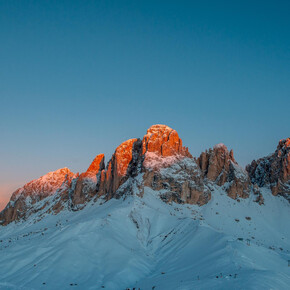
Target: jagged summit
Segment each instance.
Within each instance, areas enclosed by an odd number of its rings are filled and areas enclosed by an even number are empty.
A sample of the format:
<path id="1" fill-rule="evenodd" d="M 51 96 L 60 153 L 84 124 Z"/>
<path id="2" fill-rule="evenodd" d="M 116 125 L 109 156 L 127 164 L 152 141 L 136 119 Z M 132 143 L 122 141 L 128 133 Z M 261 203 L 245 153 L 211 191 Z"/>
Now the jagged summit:
<path id="1" fill-rule="evenodd" d="M 97 174 L 99 172 L 100 168 L 105 167 L 103 166 L 104 164 L 105 158 L 104 154 L 101 154 L 97 155 L 90 165 L 86 172 L 87 175 L 93 174 Z"/>
<path id="2" fill-rule="evenodd" d="M 282 149 L 283 148 L 285 149 L 290 147 L 290 138 L 288 138 L 280 140 L 278 147 L 278 149 Z"/>
<path id="3" fill-rule="evenodd" d="M 205 149 L 205 151 L 212 150 L 217 150 L 228 151 L 232 151 L 230 150 L 229 150 L 227 146 L 223 143 L 218 143 L 213 146 L 209 148 Z"/>
<path id="4" fill-rule="evenodd" d="M 205 151 L 197 159 L 191 156 L 175 130 L 163 125 L 153 125 L 142 138 L 130 139 L 120 144 L 105 165 L 105 154 L 96 155 L 86 171 L 79 175 L 73 173 L 67 168 L 59 169 L 29 183 L 14 193 L 9 203 L 0 214 L 0 226 L 0 282 L 0 288 L 59 289 L 69 289 L 73 286 L 82 289 L 231 289 L 288 289 L 290 281 L 288 262 L 290 250 L 289 244 L 290 234 L 288 222 L 290 215 L 288 202 L 283 198 L 277 198 L 272 190 L 278 185 L 280 194 L 287 198 L 287 187 L 289 183 L 289 139 L 281 140 L 275 153 L 255 162 L 248 172 L 242 169 L 235 160 L 233 152 L 221 143 Z"/>
<path id="5" fill-rule="evenodd" d="M 260 187 L 264 187 L 265 186 L 270 187 L 273 195 L 282 195 L 290 201 L 290 138 L 282 139 L 278 144 L 276 151 L 268 156 L 252 161 L 253 162 L 246 167 L 252 182 L 256 184 Z"/>
<path id="6" fill-rule="evenodd" d="M 31 181 L 15 191 L 12 196 L 12 200 L 16 200 L 20 194 L 22 195 L 29 196 L 36 195 L 40 197 L 38 198 L 43 198 L 49 195 L 53 194 L 62 186 L 64 182 L 72 178 L 72 177 L 76 175 L 72 172 L 66 167 L 50 172 L 44 175 L 37 179 Z"/>
<path id="7" fill-rule="evenodd" d="M 12 221 L 21 219 L 26 217 L 26 214 L 34 212 L 37 208 L 33 208 L 34 205 L 51 196 L 58 195 L 56 196 L 61 197 L 70 188 L 72 180 L 78 176 L 65 167 L 52 172 L 50 172 L 43 176 L 26 184 L 22 187 L 18 189 L 13 193 L 9 202 L 5 208 L 0 214 L 0 224 L 5 225 Z"/>
<path id="8" fill-rule="evenodd" d="M 174 130 L 173 129 L 166 125 L 162 124 L 157 124 L 153 125 L 149 128 L 147 130 L 147 134 L 145 135 L 150 134 L 162 132 L 168 131 L 169 133 Z"/>
<path id="9" fill-rule="evenodd" d="M 223 143 L 219 143 L 213 146 L 215 147 L 212 148 L 217 149 L 222 148 L 223 149 L 227 151 L 228 151 L 227 146 Z"/>
<path id="10" fill-rule="evenodd" d="M 188 148 L 182 146 L 182 141 L 179 137 L 177 132 L 171 128 L 165 125 L 153 125 L 147 130 L 147 134 L 143 138 L 143 154 L 150 152 L 154 153 L 160 156 L 166 157 L 178 154 L 179 155 L 191 157 L 190 153 L 188 152 Z"/>
<path id="11" fill-rule="evenodd" d="M 239 197 L 243 198 L 247 198 L 251 191 L 251 186 L 249 178 L 246 171 L 239 167 L 237 163 L 234 158 L 233 150 L 229 151 L 227 147 L 222 143 L 221 143 L 214 146 L 213 148 L 201 153 L 200 157 L 196 160 L 201 170 L 204 177 L 220 186 L 223 186 L 225 190 L 229 196 L 235 199 Z"/>
<path id="12" fill-rule="evenodd" d="M 81 210 L 89 201 L 97 201 L 100 197 L 106 201 L 128 195 L 143 195 L 145 188 L 151 188 L 165 202 L 185 203 L 203 205 L 208 203 L 211 199 L 212 195 L 211 191 L 217 186 L 226 192 L 231 199 L 248 198 L 252 193 L 257 195 L 256 201 L 263 205 L 263 197 L 258 187 L 270 186 L 274 195 L 280 194 L 288 198 L 290 191 L 289 177 L 290 167 L 290 138 L 281 140 L 274 154 L 270 156 L 252 162 L 245 172 L 234 159 L 233 149 L 229 151 L 223 143 L 218 144 L 202 153 L 197 159 L 192 157 L 187 147 L 184 147 L 181 139 L 175 130 L 165 125 L 156 124 L 150 127 L 142 139 L 136 138 L 130 139 L 120 144 L 106 165 L 104 153 L 97 155 L 86 171 L 80 174 L 75 174 L 66 167 L 47 174 L 30 182 L 23 187 L 14 192 L 9 203 L 0 214 L 0 224 L 5 225 L 13 221 L 27 218 L 31 215 L 40 212 L 40 214 L 57 213 L 64 209 L 71 210 Z"/>
<path id="13" fill-rule="evenodd" d="M 86 196 L 90 196 L 90 197 L 94 196 L 97 190 L 98 177 L 99 177 L 101 171 L 105 168 L 105 164 L 104 162 L 105 158 L 104 154 L 100 154 L 95 157 L 95 158 L 89 167 L 86 172 L 82 173 L 77 179 L 75 187 L 73 196 L 72 197 L 72 201 L 75 205 L 84 203 L 86 199 Z"/>
<path id="14" fill-rule="evenodd" d="M 142 146 L 143 147 L 142 152 L 145 156 L 144 163 L 144 167 L 149 168 L 156 169 L 164 167 L 169 166 L 186 157 L 191 158 L 193 157 L 189 152 L 187 147 L 183 147 L 182 141 L 177 132 L 173 129 L 165 125 L 153 125 L 147 130 L 147 134 L 143 137 Z"/>

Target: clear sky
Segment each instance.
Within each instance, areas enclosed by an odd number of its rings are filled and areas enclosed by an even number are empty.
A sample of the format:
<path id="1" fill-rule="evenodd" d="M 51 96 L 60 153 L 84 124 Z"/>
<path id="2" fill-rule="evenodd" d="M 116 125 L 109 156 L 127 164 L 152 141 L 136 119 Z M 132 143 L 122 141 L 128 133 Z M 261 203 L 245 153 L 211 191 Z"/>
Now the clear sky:
<path id="1" fill-rule="evenodd" d="M 86 1 L 25 1 L 1 0 L 0 5 L 0 133 L 0 203 L 17 187 L 48 172 L 66 166 L 75 172 L 85 170 L 97 153 L 105 153 L 107 161 L 117 145 L 126 139 L 143 136 L 147 128 L 156 123 L 166 124 L 177 130 L 184 143 L 196 157 L 205 149 L 221 142 L 234 149 L 237 160 L 243 167 L 252 160 L 274 151 L 279 140 L 290 136 L 289 108 L 290 103 L 290 1 Z"/>

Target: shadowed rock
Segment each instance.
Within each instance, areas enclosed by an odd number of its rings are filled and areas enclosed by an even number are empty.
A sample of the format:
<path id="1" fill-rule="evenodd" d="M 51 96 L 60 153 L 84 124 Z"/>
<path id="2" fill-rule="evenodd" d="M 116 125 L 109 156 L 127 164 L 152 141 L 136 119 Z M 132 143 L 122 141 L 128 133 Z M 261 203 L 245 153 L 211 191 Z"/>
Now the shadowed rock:
<path id="1" fill-rule="evenodd" d="M 201 154 L 198 159 L 193 158 L 175 130 L 165 125 L 152 125 L 142 139 L 129 139 L 118 146 L 105 168 L 104 154 L 97 155 L 87 170 L 80 175 L 72 173 L 69 169 L 65 168 L 57 170 L 27 184 L 13 193 L 10 201 L 0 215 L 0 224 L 5 225 L 13 221 L 25 219 L 35 212 L 39 220 L 46 213 L 58 214 L 62 209 L 78 210 L 84 207 L 91 200 L 96 200 L 101 197 L 106 201 L 132 194 L 143 195 L 145 187 L 149 187 L 155 191 L 163 201 L 203 205 L 209 202 L 212 192 L 216 186 L 222 187 L 232 199 L 247 198 L 251 192 L 257 196 L 255 202 L 263 204 L 264 200 L 259 187 L 267 185 L 271 188 L 274 195 L 280 194 L 286 197 L 290 197 L 290 184 L 289 180 L 290 168 L 290 139 L 281 140 L 275 153 L 267 157 L 252 162 L 247 168 L 249 174 L 238 165 L 234 158 L 233 151 L 229 151 L 224 144 L 219 144 Z"/>
<path id="2" fill-rule="evenodd" d="M 101 155 L 97 155 L 89 167 L 86 172 L 82 173 L 77 180 L 75 189 L 73 193 L 72 200 L 73 204 L 82 204 L 86 202 L 84 201 L 89 201 L 91 198 L 97 194 L 99 183 L 100 185 L 101 172 L 105 167 L 104 159 L 104 154 L 99 154 Z"/>
<path id="3" fill-rule="evenodd" d="M 186 203 L 203 205 L 209 201 L 211 197 L 210 191 L 203 183 L 201 172 L 192 156 L 189 152 L 187 147 L 183 147 L 182 141 L 179 137 L 177 132 L 171 128 L 165 125 L 154 125 L 147 130 L 147 134 L 143 138 L 143 154 L 145 154 L 145 159 L 143 164 L 144 178 L 143 176 L 144 185 L 158 191 L 162 190 L 161 198 L 167 202 L 171 202 Z"/>
<path id="4" fill-rule="evenodd" d="M 105 195 L 107 200 L 115 196 L 115 194 L 119 188 L 129 177 L 133 177 L 135 169 L 133 165 L 138 166 L 135 159 L 140 155 L 140 149 L 141 139 L 129 139 L 117 147 L 112 157 L 107 166 L 106 170 L 103 170 L 101 174 L 101 182 L 98 196 Z"/>
<path id="5" fill-rule="evenodd" d="M 252 182 L 257 184 L 260 187 L 266 186 L 270 187 L 273 195 L 279 195 L 283 196 L 290 201 L 290 138 L 280 140 L 280 141 L 275 152 L 268 156 L 252 161 L 252 163 L 246 167 Z"/>
<path id="6" fill-rule="evenodd" d="M 250 180 L 247 173 L 240 167 L 238 165 L 234 158 L 233 151 L 228 151 L 227 147 L 223 144 L 218 144 L 212 149 L 203 152 L 197 160 L 197 162 L 201 170 L 204 177 L 220 186 L 223 186 L 226 191 L 231 198 L 236 199 L 237 197 L 246 198 L 249 196 L 251 189 L 251 185 Z"/>

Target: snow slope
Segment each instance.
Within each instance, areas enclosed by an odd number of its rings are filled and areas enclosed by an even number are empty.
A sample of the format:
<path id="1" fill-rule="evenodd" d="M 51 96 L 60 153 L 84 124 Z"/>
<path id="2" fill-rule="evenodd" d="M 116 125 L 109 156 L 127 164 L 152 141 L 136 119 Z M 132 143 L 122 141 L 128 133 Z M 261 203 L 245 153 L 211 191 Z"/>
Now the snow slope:
<path id="1" fill-rule="evenodd" d="M 28 221 L 0 228 L 0 289 L 123 289 L 136 287 L 143 289 L 289 289 L 290 281 L 290 268 L 287 263 L 290 258 L 290 230 L 288 223 L 290 216 L 289 204 L 285 199 L 272 196 L 268 189 L 263 189 L 265 205 L 260 206 L 251 198 L 239 201 L 229 198 L 221 188 L 213 186 L 212 199 L 207 205 L 200 207 L 195 205 L 167 204 L 161 201 L 157 192 L 146 187 L 143 199 L 136 195 L 117 200 L 113 199 L 107 202 L 99 199 L 97 203 L 90 202 L 83 210 L 74 212 L 64 211 L 57 215 L 48 215 L 37 223 L 32 215 Z"/>

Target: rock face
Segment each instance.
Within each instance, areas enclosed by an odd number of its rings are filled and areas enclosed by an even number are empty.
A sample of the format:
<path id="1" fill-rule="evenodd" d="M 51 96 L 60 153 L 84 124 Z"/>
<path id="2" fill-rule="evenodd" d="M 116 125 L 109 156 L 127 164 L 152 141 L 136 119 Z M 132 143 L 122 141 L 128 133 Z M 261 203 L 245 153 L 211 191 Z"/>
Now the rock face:
<path id="1" fill-rule="evenodd" d="M 185 158 L 174 163 L 157 169 L 158 168 L 145 169 L 144 180 L 144 185 L 153 189 L 153 190 L 161 192 L 160 197 L 166 202 L 188 203 L 190 204 L 205 205 L 211 198 L 211 193 L 209 188 L 203 179 L 201 171 L 193 158 Z"/>
<path id="2" fill-rule="evenodd" d="M 101 172 L 105 167 L 104 158 L 104 154 L 99 154 L 101 155 L 97 155 L 87 170 L 87 171 L 81 174 L 80 175 L 77 180 L 75 189 L 73 193 L 72 200 L 73 204 L 77 205 L 78 204 L 83 204 L 94 196 L 96 195 L 101 179 Z"/>
<path id="3" fill-rule="evenodd" d="M 106 166 L 104 154 L 97 155 L 85 173 L 79 175 L 73 173 L 67 168 L 57 170 L 27 184 L 13 193 L 10 201 L 6 207 L 0 214 L 0 224 L 5 225 L 11 222 L 26 218 L 33 214 L 39 219 L 45 214 L 51 213 L 56 214 L 64 209 L 71 210 L 80 210 L 90 201 L 95 201 L 100 198 L 104 201 L 132 194 L 142 196 L 146 187 L 151 188 L 164 202 L 172 202 L 203 205 L 210 201 L 212 193 L 216 187 L 220 187 L 227 192 L 228 196 L 234 199 L 241 198 L 247 198 L 251 192 L 257 196 L 255 201 L 262 205 L 264 200 L 259 187 L 264 186 L 270 186 L 274 195 L 280 194 L 286 197 L 290 197 L 290 183 L 289 179 L 290 167 L 290 139 L 281 140 L 275 153 L 270 156 L 254 161 L 246 168 L 250 175 L 238 165 L 233 156 L 233 151 L 229 151 L 225 145 L 219 144 L 201 154 L 198 159 L 193 158 L 186 147 L 182 146 L 182 141 L 175 130 L 165 125 L 152 125 L 142 139 L 130 139 L 119 145 Z"/>
<path id="4" fill-rule="evenodd" d="M 151 178 L 156 179 L 159 174 L 159 169 L 166 167 L 186 157 L 190 157 L 192 158 L 187 148 L 182 146 L 182 141 L 179 137 L 176 131 L 164 125 L 154 125 L 147 130 L 147 134 L 144 136 L 142 141 L 139 139 L 130 139 L 118 146 L 107 166 L 106 170 L 102 172 L 100 189 L 98 193 L 98 197 L 104 195 L 107 200 L 114 197 L 117 198 L 126 193 L 133 193 L 133 184 L 132 179 L 142 172 L 144 173 L 144 182 L 138 187 L 142 187 L 144 183 L 147 186 L 151 186 Z M 151 164 L 156 164 L 158 168 L 156 168 Z"/>
<path id="5" fill-rule="evenodd" d="M 143 154 L 150 152 L 156 153 L 156 155 L 164 157 L 179 155 L 189 157 L 193 157 L 189 153 L 187 148 L 182 146 L 182 141 L 179 137 L 177 132 L 169 127 L 165 125 L 153 125 L 147 130 L 147 134 L 143 138 L 142 144 L 143 148 Z"/>
<path id="6" fill-rule="evenodd" d="M 154 125 L 147 130 L 142 142 L 142 151 L 145 156 L 143 166 L 144 177 L 143 175 L 144 185 L 158 191 L 162 190 L 161 198 L 167 202 L 175 201 L 173 202 L 196 204 L 202 205 L 206 203 L 210 200 L 211 196 L 210 192 L 203 182 L 201 172 L 188 150 L 188 148 L 182 146 L 182 141 L 179 137 L 177 132 L 169 127 L 164 125 Z"/>
<path id="7" fill-rule="evenodd" d="M 247 198 L 249 196 L 251 189 L 251 184 L 248 176 L 246 172 L 240 167 L 238 165 L 234 158 L 232 150 L 228 151 L 227 147 L 223 144 L 217 144 L 214 148 L 202 153 L 197 160 L 197 162 L 201 170 L 204 177 L 220 186 L 223 186 L 228 194 L 231 198 L 235 199 L 239 197 L 243 198 Z"/>
<path id="8" fill-rule="evenodd" d="M 161 168 L 172 164 L 186 157 L 192 158 L 191 154 L 188 152 L 188 148 L 182 146 L 182 141 L 179 137 L 177 132 L 169 127 L 165 125 L 153 125 L 147 130 L 147 134 L 143 137 L 142 146 L 142 152 L 144 156 L 144 164 L 143 164 L 145 168 Z"/>
<path id="9" fill-rule="evenodd" d="M 107 200 L 113 198 L 111 197 L 116 197 L 116 193 L 120 186 L 131 176 L 134 169 L 132 165 L 136 162 L 135 158 L 139 158 L 140 153 L 140 149 L 141 139 L 129 139 L 118 146 L 116 150 L 108 164 L 106 169 L 102 173 L 100 189 L 98 194 L 99 196 L 104 195 L 106 196 Z"/>
<path id="10" fill-rule="evenodd" d="M 9 202 L 4 210 L 0 214 L 0 222 L 3 226 L 13 221 L 25 218 L 36 210 L 35 204 L 39 207 L 40 202 L 48 198 L 56 195 L 60 198 L 64 198 L 65 195 L 67 195 L 73 179 L 77 176 L 67 168 L 63 168 L 47 174 L 39 178 L 28 183 L 14 192 Z M 55 203 L 55 208 L 57 211 L 57 207 Z"/>
<path id="11" fill-rule="evenodd" d="M 280 140 L 280 141 L 275 152 L 269 156 L 252 161 L 252 163 L 246 167 L 252 182 L 256 184 L 260 187 L 266 186 L 270 187 L 273 195 L 281 195 L 290 201 L 290 138 Z"/>

